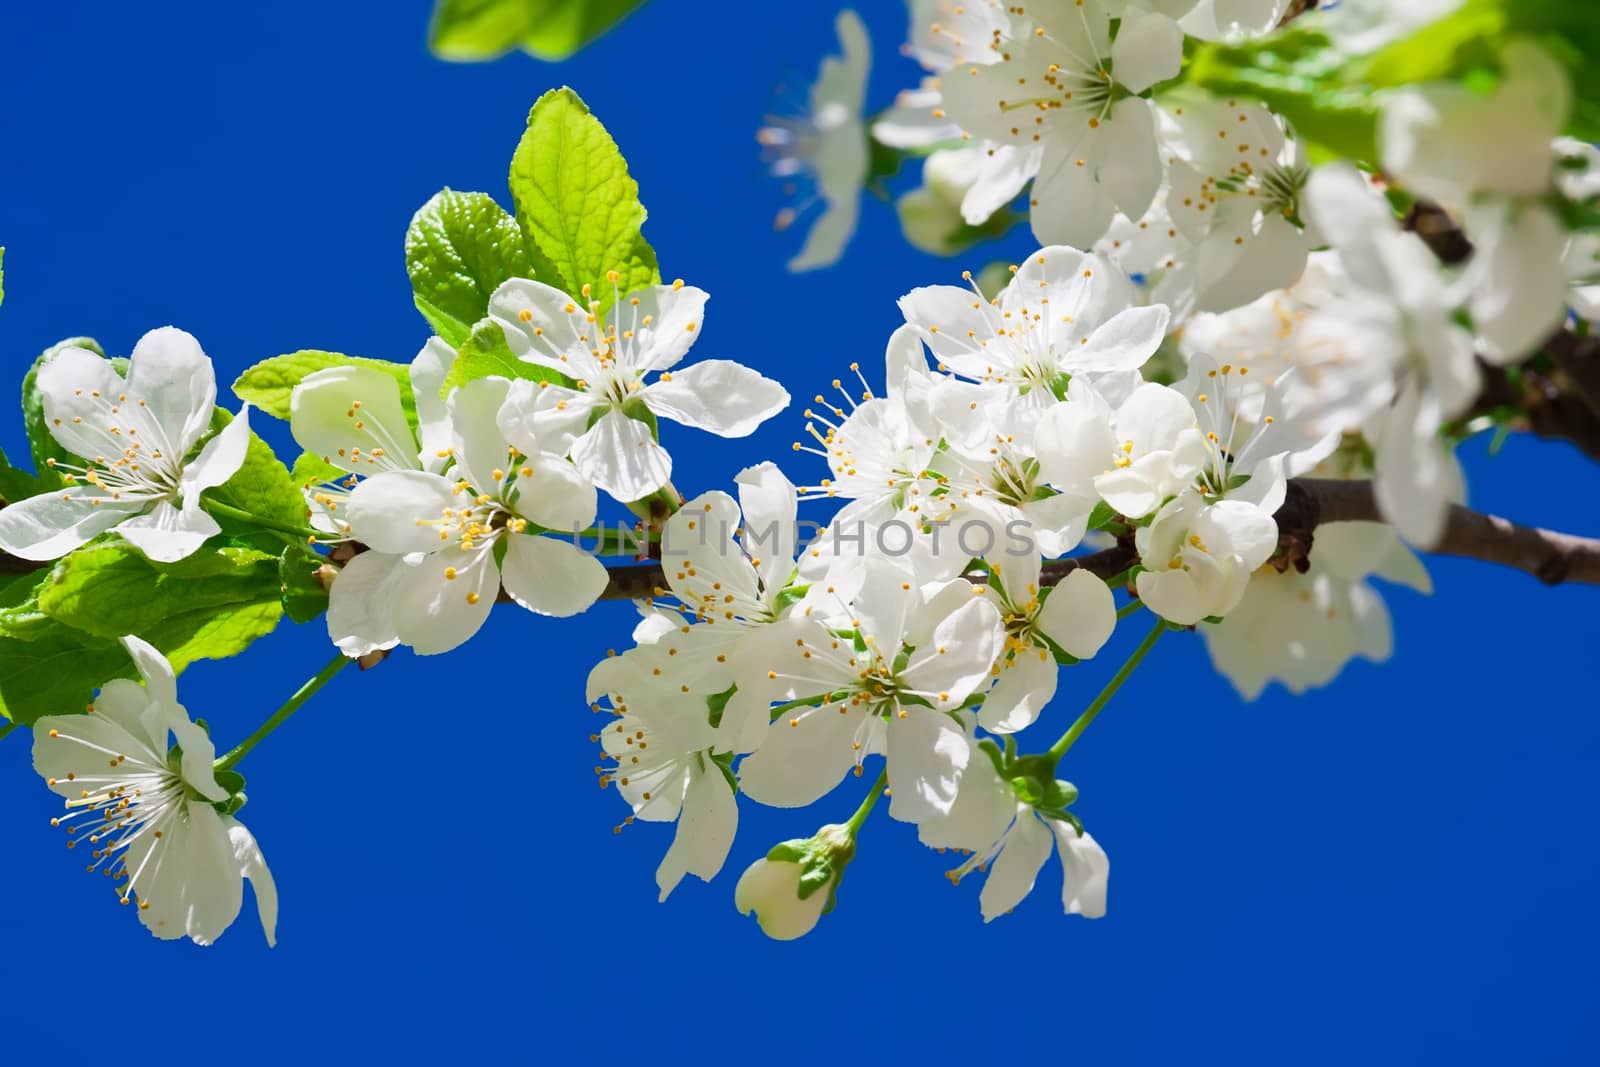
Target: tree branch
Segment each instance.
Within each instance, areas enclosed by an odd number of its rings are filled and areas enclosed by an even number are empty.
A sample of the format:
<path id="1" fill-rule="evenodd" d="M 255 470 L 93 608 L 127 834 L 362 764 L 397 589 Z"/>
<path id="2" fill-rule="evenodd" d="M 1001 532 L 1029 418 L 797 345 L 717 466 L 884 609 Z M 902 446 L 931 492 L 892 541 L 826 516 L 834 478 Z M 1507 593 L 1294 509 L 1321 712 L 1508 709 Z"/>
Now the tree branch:
<path id="1" fill-rule="evenodd" d="M 1451 504 L 1443 538 L 1428 551 L 1437 554 L 1470 558 L 1516 568 L 1551 586 L 1566 581 L 1600 585 L 1600 540 L 1527 526 Z M 1295 479 L 1291 483 L 1297 490 L 1277 516 L 1282 533 L 1292 538 L 1310 535 L 1316 524 L 1345 521 L 1383 522 L 1370 481 Z M 1310 526 L 1305 526 L 1305 511 L 1291 511 L 1291 505 L 1304 509 L 1307 498 L 1314 509 Z"/>

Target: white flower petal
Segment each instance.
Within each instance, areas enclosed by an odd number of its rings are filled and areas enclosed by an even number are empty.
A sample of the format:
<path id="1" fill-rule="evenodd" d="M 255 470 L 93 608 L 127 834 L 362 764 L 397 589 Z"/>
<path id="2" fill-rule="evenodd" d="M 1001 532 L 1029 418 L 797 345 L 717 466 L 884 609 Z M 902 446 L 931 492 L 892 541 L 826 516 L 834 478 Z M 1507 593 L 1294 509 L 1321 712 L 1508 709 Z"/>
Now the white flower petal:
<path id="1" fill-rule="evenodd" d="M 1116 80 L 1131 92 L 1137 94 L 1157 83 L 1177 76 L 1182 63 L 1183 31 L 1170 16 L 1133 8 L 1124 15 L 1116 38 L 1111 48 Z"/>
<path id="2" fill-rule="evenodd" d="M 648 426 L 613 409 L 603 415 L 587 432 L 573 442 L 569 452 L 578 469 L 602 489 L 619 501 L 628 502 L 641 499 L 665 485 L 671 474 L 671 457 L 654 439 Z"/>
<path id="3" fill-rule="evenodd" d="M 417 468 L 421 466 L 412 432 L 404 413 L 399 385 L 392 375 L 369 366 L 351 365 L 327 368 L 304 377 L 292 390 L 290 404 L 290 429 L 300 447 L 342 470 L 364 475 L 396 467 Z M 435 404 L 443 408 L 435 393 Z"/>
<path id="4" fill-rule="evenodd" d="M 178 455 L 184 454 L 209 427 L 216 395 L 215 374 L 212 362 L 192 335 L 173 327 L 163 327 L 146 333 L 135 345 L 127 371 L 126 392 L 130 402 L 141 399 L 167 438 L 162 448 Z"/>
<path id="5" fill-rule="evenodd" d="M 1034 622 L 1037 629 L 1071 655 L 1079 659 L 1093 658 L 1109 639 L 1116 625 L 1116 607 L 1110 588 L 1096 576 L 1082 569 L 1072 571 L 1049 593 Z"/>
<path id="6" fill-rule="evenodd" d="M 207 442 L 195 459 L 186 465 L 181 475 L 180 492 L 186 508 L 199 507 L 198 495 L 205 490 L 220 486 L 227 482 L 243 465 L 251 438 L 249 423 L 250 406 L 246 404 L 228 424 Z"/>
<path id="7" fill-rule="evenodd" d="M 409 568 L 393 595 L 396 628 L 400 641 L 422 656 L 451 651 L 472 637 L 486 620 L 498 594 L 500 582 L 490 547 L 483 547 L 471 555 L 455 551 L 428 556 Z M 454 578 L 446 576 L 453 569 Z"/>
<path id="8" fill-rule="evenodd" d="M 1087 831 L 1081 835 L 1069 824 L 1051 821 L 1050 826 L 1054 833 L 1063 868 L 1063 904 L 1066 914 L 1080 914 L 1088 918 L 1099 918 L 1105 914 L 1110 858 Z"/>
<path id="9" fill-rule="evenodd" d="M 734 839 L 737 825 L 737 806 L 733 792 L 720 769 L 710 763 L 707 757 L 695 756 L 704 760 L 704 765 L 691 770 L 688 788 L 683 799 L 675 837 L 656 872 L 661 901 L 665 901 L 686 874 L 691 873 L 708 883 L 720 872 Z"/>
<path id="10" fill-rule="evenodd" d="M 1009 912 L 1024 900 L 1033 888 L 1040 871 L 1053 850 L 1053 836 L 1028 807 L 1021 806 L 1016 823 L 1006 838 L 1004 846 L 992 865 L 979 898 L 981 912 L 985 923 Z"/>
<path id="11" fill-rule="evenodd" d="M 641 395 L 645 404 L 657 415 L 728 438 L 745 437 L 754 431 L 766 420 L 789 405 L 789 394 L 780 384 L 738 363 L 725 360 L 705 360 L 647 386 Z"/>
<path id="12" fill-rule="evenodd" d="M 520 605 L 541 614 L 562 617 L 578 614 L 592 605 L 606 588 L 608 577 L 605 567 L 593 556 L 566 542 L 546 536 L 511 535 L 501 570 L 501 580 L 507 592 Z"/>
<path id="13" fill-rule="evenodd" d="M 657 286 L 634 293 L 614 307 L 608 314 L 608 321 L 615 325 L 619 334 L 634 333 L 633 351 L 639 353 L 632 366 L 639 372 L 668 371 L 684 357 L 697 338 L 704 320 L 704 308 L 709 296 L 703 289 L 679 284 Z"/>
<path id="14" fill-rule="evenodd" d="M 887 729 L 887 782 L 890 795 L 889 815 L 899 820 L 916 823 L 948 814 L 955 800 L 960 779 L 971 757 L 971 742 L 965 730 L 948 716 L 928 709 L 914 707 L 890 716 Z"/>
<path id="15" fill-rule="evenodd" d="M 179 509 L 167 501 L 160 501 L 153 509 L 129 519 L 116 527 L 118 533 L 153 562 L 168 563 L 182 560 L 201 548 L 207 540 L 221 532 L 221 528 L 209 514 L 199 509 L 198 504 Z"/>
<path id="16" fill-rule="evenodd" d="M 446 544 L 437 525 L 423 525 L 424 522 L 437 524 L 446 509 L 460 509 L 463 498 L 455 492 L 455 483 L 441 476 L 420 471 L 395 471 L 379 474 L 364 480 L 350 493 L 346 518 L 355 539 L 380 552 L 400 555 L 416 552 L 433 552 Z"/>
<path id="17" fill-rule="evenodd" d="M 41 561 L 56 559 L 141 511 L 152 502 L 147 498 L 114 501 L 98 489 L 79 485 L 17 501 L 0 508 L 0 550 L 23 559 Z"/>
<path id="18" fill-rule="evenodd" d="M 400 641 L 395 626 L 393 598 L 400 584 L 407 581 L 410 569 L 401 556 L 375 551 L 368 551 L 357 555 L 341 568 L 330 589 L 326 621 L 330 640 L 349 657 L 359 657 L 375 651 L 394 647 Z"/>
<path id="19" fill-rule="evenodd" d="M 278 896 L 274 880 L 255 839 L 245 827 L 232 817 L 223 817 L 221 821 L 227 832 L 241 876 L 250 880 L 256 900 L 259 919 L 269 947 L 275 947 L 278 910 Z"/>

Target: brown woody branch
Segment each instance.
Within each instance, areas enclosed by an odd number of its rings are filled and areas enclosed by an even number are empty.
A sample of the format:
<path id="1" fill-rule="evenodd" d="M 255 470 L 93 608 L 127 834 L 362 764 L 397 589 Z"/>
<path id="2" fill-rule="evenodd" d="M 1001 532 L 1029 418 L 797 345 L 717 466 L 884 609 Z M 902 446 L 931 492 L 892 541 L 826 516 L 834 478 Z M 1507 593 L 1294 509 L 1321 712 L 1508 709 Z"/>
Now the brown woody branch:
<path id="1" fill-rule="evenodd" d="M 1600 585 L 1600 540 L 1528 526 L 1451 504 L 1443 537 L 1430 553 L 1470 558 L 1520 569 L 1551 586 L 1565 581 Z M 1345 521 L 1383 522 L 1370 481 L 1295 479 L 1291 484 L 1295 490 L 1278 515 L 1280 530 L 1288 537 L 1309 536 L 1318 524 Z"/>

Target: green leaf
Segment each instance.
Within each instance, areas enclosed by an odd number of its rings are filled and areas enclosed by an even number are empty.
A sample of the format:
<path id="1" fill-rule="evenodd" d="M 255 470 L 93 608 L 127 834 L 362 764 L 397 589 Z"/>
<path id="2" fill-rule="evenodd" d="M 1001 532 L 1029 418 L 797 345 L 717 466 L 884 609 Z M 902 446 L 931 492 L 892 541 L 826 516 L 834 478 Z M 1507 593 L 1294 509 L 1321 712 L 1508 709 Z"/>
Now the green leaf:
<path id="1" fill-rule="evenodd" d="M 31 642 L 0 636 L 0 714 L 26 727 L 42 716 L 82 713 L 92 700 L 96 689 L 112 678 L 136 676 L 133 664 L 121 646 L 108 643 L 85 647 L 66 626 L 54 626 L 49 634 Z"/>
<path id="2" fill-rule="evenodd" d="M 134 631 L 164 653 L 178 672 L 196 660 L 233 656 L 275 628 L 281 616 L 277 557 L 234 546 L 200 553 L 175 565 L 155 565 L 120 540 L 108 539 L 73 552 L 40 576 L 21 576 L 0 590 L 0 715 L 28 725 L 40 716 L 81 713 L 104 682 L 137 673 L 117 638 Z"/>
<path id="3" fill-rule="evenodd" d="M 300 487 L 327 482 L 336 482 L 350 477 L 347 472 L 340 470 L 313 453 L 303 451 L 290 469 L 289 475 L 292 482 Z"/>
<path id="4" fill-rule="evenodd" d="M 234 507 L 264 518 L 299 526 L 306 526 L 308 509 L 299 487 L 265 441 L 252 432 L 244 461 L 239 470 L 222 486 L 206 491 L 208 495 Z"/>
<path id="5" fill-rule="evenodd" d="M 453 348 L 459 348 L 468 336 L 470 329 L 446 313 L 432 305 L 421 297 L 414 295 L 413 300 L 414 306 L 429 324 L 437 335 Z"/>
<path id="6" fill-rule="evenodd" d="M 319 569 L 328 562 L 320 555 L 298 548 L 285 548 L 279 561 L 280 596 L 284 611 L 293 622 L 302 623 L 314 620 L 326 612 L 329 598 L 327 591 L 317 576 Z"/>
<path id="7" fill-rule="evenodd" d="M 44 490 L 45 486 L 35 476 L 12 467 L 8 459 L 0 452 L 0 506 L 36 495 Z"/>
<path id="8" fill-rule="evenodd" d="M 115 639 L 127 634 L 149 635 L 183 614 L 216 612 L 231 607 L 267 601 L 276 602 L 279 596 L 278 562 L 274 557 L 247 548 L 227 547 L 199 553 L 175 565 L 154 565 L 133 547 L 115 538 L 81 548 L 58 561 L 37 593 L 38 609 L 59 623 L 96 638 Z"/>
<path id="9" fill-rule="evenodd" d="M 31 573 L 7 576 L 0 585 L 0 636 L 11 637 L 23 640 L 33 640 L 46 634 L 51 626 L 49 617 L 38 606 L 38 593 L 49 574 L 46 570 Z"/>
<path id="10" fill-rule="evenodd" d="M 446 189 L 435 195 L 415 213 L 405 236 L 406 260 L 418 310 L 453 347 L 460 347 L 461 340 L 450 341 L 450 335 L 467 336 L 473 324 L 487 316 L 488 300 L 499 284 L 512 277 L 532 277 L 534 268 L 517 222 L 487 194 Z"/>
<path id="11" fill-rule="evenodd" d="M 468 382 L 487 377 L 544 381 L 571 386 L 572 380 L 551 369 L 522 361 L 511 352 L 500 326 L 487 318 L 475 326 L 467 341 L 461 348 L 445 379 L 443 394 L 447 395 L 453 389 Z"/>
<path id="12" fill-rule="evenodd" d="M 48 469 L 48 460 L 65 461 L 70 455 L 50 434 L 44 413 L 42 395 L 38 392 L 36 383 L 39 368 L 63 349 L 75 347 L 85 348 L 103 357 L 105 352 L 93 339 L 85 337 L 71 337 L 53 345 L 40 355 L 23 379 L 22 400 L 25 428 L 35 469 L 39 474 L 39 487 L 41 491 L 56 488 L 61 484 L 58 476 Z"/>
<path id="13" fill-rule="evenodd" d="M 337 353 L 314 350 L 302 350 L 292 353 L 273 357 L 251 366 L 236 379 L 232 387 L 238 397 L 274 417 L 285 420 L 289 419 L 291 394 L 294 386 L 309 374 L 332 367 L 355 365 L 365 366 L 386 372 L 393 376 L 400 387 L 402 403 L 408 418 L 414 422 L 414 406 L 409 365 L 382 360 L 353 357 Z"/>
<path id="14" fill-rule="evenodd" d="M 1315 26 L 1294 26 L 1278 33 L 1237 44 L 1203 44 L 1194 49 L 1184 66 L 1184 80 L 1221 97 L 1238 96 L 1258 100 L 1287 119 L 1314 163 L 1343 158 L 1371 164 L 1377 161 L 1376 135 L 1378 108 L 1369 88 L 1352 80 L 1343 56 Z"/>
<path id="15" fill-rule="evenodd" d="M 435 55 L 445 60 L 468 61 L 495 59 L 518 46 L 541 59 L 557 61 L 568 57 L 606 31 L 641 4 L 644 0 L 438 0 L 430 27 L 429 44 Z"/>
<path id="16" fill-rule="evenodd" d="M 605 129 L 571 88 L 548 91 L 532 108 L 526 129 L 513 157 L 509 179 L 518 221 L 534 247 L 539 277 L 577 296 L 587 283 L 604 308 L 613 298 L 613 285 L 605 279 L 609 270 L 619 272 L 618 289 L 622 295 L 660 282 L 656 255 L 640 232 L 647 215 L 622 155 Z"/>

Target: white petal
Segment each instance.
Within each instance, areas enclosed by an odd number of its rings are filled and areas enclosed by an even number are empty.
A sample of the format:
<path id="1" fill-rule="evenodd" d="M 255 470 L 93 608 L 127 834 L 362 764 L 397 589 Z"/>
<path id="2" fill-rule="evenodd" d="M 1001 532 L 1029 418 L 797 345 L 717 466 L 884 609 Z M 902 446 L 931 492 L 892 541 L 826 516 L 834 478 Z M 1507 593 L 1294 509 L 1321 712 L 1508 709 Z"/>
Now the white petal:
<path id="1" fill-rule="evenodd" d="M 980 895 L 980 908 L 985 923 L 1011 911 L 1030 893 L 1042 868 L 1054 848 L 1052 835 L 1029 808 L 1018 812 L 1016 823 L 1006 838 L 1004 846 L 994 862 Z"/>
<path id="2" fill-rule="evenodd" d="M 185 466 L 181 476 L 180 493 L 186 507 L 198 507 L 198 494 L 205 490 L 223 485 L 242 467 L 250 443 L 249 408 L 247 403 L 228 424 L 206 443 L 196 458 Z"/>
<path id="3" fill-rule="evenodd" d="M 166 445 L 179 454 L 185 453 L 209 427 L 216 393 L 215 374 L 212 362 L 192 335 L 173 327 L 162 327 L 145 334 L 134 347 L 127 372 L 126 392 L 131 401 L 135 398 L 145 401 L 149 412 L 160 425 L 166 437 Z"/>
<path id="4" fill-rule="evenodd" d="M 441 395 L 445 382 L 457 356 L 457 352 L 448 343 L 437 337 L 428 340 L 409 366 L 422 453 L 429 470 L 442 465 L 438 452 L 451 447 L 452 442 L 446 405 Z"/>
<path id="5" fill-rule="evenodd" d="M 572 444 L 570 454 L 580 471 L 617 500 L 627 502 L 643 498 L 666 484 L 671 472 L 671 457 L 654 439 L 648 426 L 613 409 L 604 415 L 587 432 Z"/>
<path id="6" fill-rule="evenodd" d="M 947 715 L 926 709 L 913 707 L 902 717 L 897 713 L 891 713 L 887 728 L 888 761 L 887 770 L 891 817 L 913 823 L 948 814 L 954 802 L 960 779 L 971 757 L 971 743 L 965 730 Z"/>
<path id="7" fill-rule="evenodd" d="M 135 664 L 151 700 L 167 707 L 175 707 L 177 703 L 176 676 L 170 663 L 162 653 L 147 642 L 133 634 L 121 637 L 121 643 Z"/>
<path id="8" fill-rule="evenodd" d="M 1098 139 L 1100 153 L 1097 179 L 1120 210 L 1130 218 L 1140 218 L 1148 211 L 1161 184 L 1162 168 L 1155 131 L 1154 112 L 1149 102 L 1139 98 L 1131 97 L 1119 101 L 1112 109 Z"/>
<path id="9" fill-rule="evenodd" d="M 780 384 L 736 362 L 724 360 L 705 360 L 647 386 L 641 395 L 644 402 L 657 415 L 728 438 L 747 437 L 764 421 L 789 405 L 789 394 Z"/>
<path id="10" fill-rule="evenodd" d="M 1083 659 L 1092 658 L 1109 639 L 1116 625 L 1116 607 L 1110 589 L 1104 581 L 1085 570 L 1073 570 L 1048 595 L 1035 620 L 1037 629 L 1074 657 Z"/>
<path id="11" fill-rule="evenodd" d="M 525 361 L 550 368 L 575 378 L 592 378 L 598 367 L 589 343 L 581 339 L 594 329 L 587 321 L 588 310 L 585 305 L 562 291 L 544 283 L 525 279 L 509 279 L 501 284 L 489 298 L 488 312 L 500 326 L 513 353 Z"/>
<path id="12" fill-rule="evenodd" d="M 856 228 L 859 214 L 859 203 L 857 197 L 849 197 L 830 202 L 824 211 L 811 226 L 801 251 L 787 262 L 788 270 L 798 273 L 829 266 L 838 261 Z M 864 145 L 861 157 L 866 158 Z"/>
<path id="13" fill-rule="evenodd" d="M 916 650 L 901 675 L 908 686 L 925 694 L 937 707 L 948 708 L 958 705 L 987 679 L 1004 643 L 1004 633 L 999 614 L 994 605 L 984 598 L 969 598 L 965 604 L 938 623 L 929 639 Z M 867 598 L 868 591 L 865 587 L 859 600 Z"/>
<path id="14" fill-rule="evenodd" d="M 408 569 L 394 594 L 395 622 L 400 641 L 420 655 L 431 655 L 450 651 L 471 638 L 485 622 L 499 591 L 499 574 L 493 563 L 491 548 L 485 547 L 470 556 L 460 552 L 441 553 L 427 557 Z M 456 575 L 453 579 L 445 575 L 452 566 Z"/>
<path id="15" fill-rule="evenodd" d="M 1047 650 L 1036 646 L 1017 651 L 1011 661 L 1001 668 L 998 679 L 986 695 L 979 712 L 979 722 L 988 732 L 1002 734 L 1018 732 L 1036 721 L 1043 708 L 1055 694 L 1060 668 Z"/>
<path id="16" fill-rule="evenodd" d="M 1075 370 L 1096 371 L 1112 371 L 1133 370 L 1142 366 L 1159 347 L 1169 325 L 1170 311 L 1163 304 L 1124 310 L 1097 328 L 1080 349 L 1067 354 L 1066 364 Z"/>
<path id="17" fill-rule="evenodd" d="M 1265 217 L 1260 230 L 1252 237 L 1246 237 L 1243 252 L 1235 261 L 1233 268 L 1202 291 L 1197 300 L 1197 310 L 1220 312 L 1243 306 L 1272 290 L 1287 288 L 1300 278 L 1309 254 L 1310 243 L 1304 232 L 1280 216 L 1274 214 Z"/>
<path id="18" fill-rule="evenodd" d="M 274 880 L 255 839 L 245 827 L 232 817 L 223 817 L 222 822 L 227 831 L 241 875 L 250 880 L 256 900 L 259 918 L 269 947 L 275 947 L 278 910 L 278 896 Z"/>
<path id="19" fill-rule="evenodd" d="M 564 457 L 550 454 L 528 456 L 510 492 L 513 496 L 512 504 L 518 514 L 546 528 L 563 532 L 575 532 L 587 528 L 594 520 L 597 509 L 597 497 L 595 485 Z M 526 475 L 521 474 L 524 469 L 532 472 Z"/>
<path id="20" fill-rule="evenodd" d="M 446 509 L 459 509 L 463 500 L 455 491 L 455 483 L 441 476 L 420 471 L 396 471 L 379 474 L 364 480 L 349 495 L 347 517 L 353 538 L 378 551 L 397 555 L 438 550 L 446 541 L 441 539 L 439 526 L 421 523 L 438 523 Z"/>
<path id="21" fill-rule="evenodd" d="M 301 447 L 339 469 L 363 475 L 395 467 L 420 468 L 413 432 L 404 414 L 399 385 L 392 375 L 369 366 L 351 365 L 327 368 L 304 377 L 291 391 L 289 428 Z M 443 402 L 435 395 L 432 402 L 442 410 Z"/>
<path id="22" fill-rule="evenodd" d="M 1117 82 L 1135 94 L 1140 93 L 1154 84 L 1177 76 L 1182 63 L 1183 31 L 1171 17 L 1131 8 L 1123 18 L 1111 50 Z"/>
<path id="23" fill-rule="evenodd" d="M 578 614 L 592 605 L 606 588 L 608 577 L 605 567 L 593 556 L 566 542 L 546 536 L 510 535 L 500 577 L 506 591 L 520 605 L 541 614 L 563 617 Z"/>
<path id="24" fill-rule="evenodd" d="M 99 490 L 86 486 L 73 486 L 65 489 L 19 500 L 0 509 L 0 549 L 23 559 L 41 561 L 57 559 L 150 505 L 149 499 L 128 499 L 114 502 Z"/>
<path id="25" fill-rule="evenodd" d="M 564 387 L 526 380 L 512 382 L 504 405 L 496 416 L 497 425 L 508 442 L 528 456 L 545 452 L 567 455 L 575 440 L 585 433 L 596 402 L 590 395 Z"/>
<path id="26" fill-rule="evenodd" d="M 117 440 L 106 433 L 107 398 L 120 396 L 127 385 L 109 361 L 86 349 L 68 348 L 59 351 L 39 369 L 36 382 L 50 432 L 70 453 L 92 459 L 108 453 L 115 454 Z"/>
<path id="27" fill-rule="evenodd" d="M 1085 158 L 1076 152 L 1050 145 L 1046 151 L 1033 187 L 1030 221 L 1035 238 L 1048 245 L 1068 245 L 1078 248 L 1089 248 L 1106 233 L 1115 213 L 1114 204 L 1106 188 L 1095 181 Z"/>
<path id="28" fill-rule="evenodd" d="M 688 788 L 683 800 L 675 837 L 656 872 L 661 901 L 665 901 L 686 873 L 691 873 L 708 883 L 720 872 L 733 842 L 737 825 L 737 807 L 733 793 L 723 773 L 705 757 L 696 757 L 705 760 L 705 766 L 691 771 Z"/>
<path id="29" fill-rule="evenodd" d="M 1051 821 L 1051 828 L 1055 834 L 1063 869 L 1063 904 L 1066 914 L 1081 914 L 1087 918 L 1100 918 L 1106 913 L 1106 898 L 1109 873 L 1109 857 L 1087 831 L 1081 835 L 1069 824 Z"/>
<path id="30" fill-rule="evenodd" d="M 505 402 L 510 382 L 501 378 L 481 378 L 466 383 L 453 391 L 448 401 L 456 461 L 472 484 L 481 493 L 496 493 L 498 486 L 492 472 L 509 464 L 508 444 L 500 432 L 497 419 Z"/>
<path id="31" fill-rule="evenodd" d="M 778 807 L 800 807 L 811 804 L 833 789 L 856 762 L 853 743 L 864 716 L 861 711 L 833 705 L 803 708 L 782 716 L 769 728 L 761 746 L 738 765 L 740 790 L 758 803 Z"/>
<path id="32" fill-rule="evenodd" d="M 683 358 L 698 337 L 704 318 L 704 307 L 710 295 L 695 286 L 663 285 L 639 291 L 620 302 L 608 314 L 608 319 L 618 327 L 618 333 L 634 332 L 634 350 L 639 354 L 633 361 L 633 367 L 640 372 L 669 370 Z"/>
<path id="33" fill-rule="evenodd" d="M 221 532 L 221 528 L 209 514 L 199 509 L 198 503 L 179 510 L 167 501 L 161 501 L 150 511 L 133 517 L 116 527 L 117 532 L 152 561 L 164 563 L 176 562 L 193 554 L 210 538 Z"/>
<path id="34" fill-rule="evenodd" d="M 400 583 L 406 581 L 410 570 L 401 556 L 369 551 L 357 555 L 342 567 L 331 585 L 326 619 L 330 640 L 348 656 L 359 657 L 378 650 L 392 648 L 400 641 L 395 626 L 393 598 Z"/>

